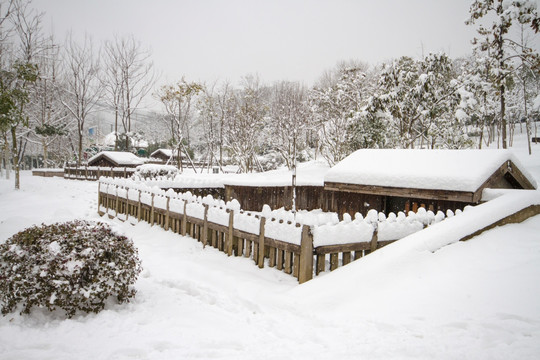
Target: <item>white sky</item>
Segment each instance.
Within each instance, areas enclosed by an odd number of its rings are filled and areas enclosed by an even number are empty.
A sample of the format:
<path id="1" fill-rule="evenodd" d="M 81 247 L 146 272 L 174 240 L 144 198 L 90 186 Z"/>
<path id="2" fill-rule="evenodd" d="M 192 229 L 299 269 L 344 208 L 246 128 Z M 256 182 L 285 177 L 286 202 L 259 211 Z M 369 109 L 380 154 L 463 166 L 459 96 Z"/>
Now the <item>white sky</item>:
<path id="1" fill-rule="evenodd" d="M 296 80 L 311 86 L 325 70 L 332 68 L 339 60 L 358 59 L 374 64 L 404 55 L 419 57 L 431 51 L 445 51 L 453 58 L 470 52 L 470 42 L 476 31 L 464 24 L 471 0 L 270 0 L 266 1 L 250 0 L 178 0 L 34 0 L 33 6 L 45 12 L 45 31 L 53 29 L 58 41 L 63 41 L 67 31 L 72 30 L 77 37 L 87 32 L 97 41 L 112 39 L 114 35 L 132 34 L 152 51 L 155 68 L 162 73 L 160 83 L 172 82 L 185 75 L 187 79 L 208 82 L 227 79 L 236 84 L 247 73 L 257 73 L 263 82 L 269 83 L 279 80 Z"/>

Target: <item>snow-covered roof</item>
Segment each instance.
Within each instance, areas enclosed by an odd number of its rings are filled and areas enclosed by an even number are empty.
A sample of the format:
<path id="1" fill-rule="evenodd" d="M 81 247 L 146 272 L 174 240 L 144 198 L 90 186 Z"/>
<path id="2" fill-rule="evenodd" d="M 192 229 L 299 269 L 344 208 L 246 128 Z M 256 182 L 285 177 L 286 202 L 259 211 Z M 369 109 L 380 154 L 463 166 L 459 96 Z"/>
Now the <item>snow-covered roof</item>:
<path id="1" fill-rule="evenodd" d="M 257 187 L 262 186 L 266 187 L 273 186 L 291 186 L 292 182 L 292 171 L 287 169 L 279 169 L 260 173 L 232 174 L 224 177 L 224 185 L 245 186 Z M 297 171 L 296 184 L 299 186 L 324 186 L 324 177 L 329 168 L 326 163 L 317 161 L 312 161 L 310 162 L 298 164 Z"/>
<path id="2" fill-rule="evenodd" d="M 509 159 L 535 188 L 537 183 L 532 176 L 528 174 L 510 150 L 435 150 L 413 149 L 363 149 L 355 152 L 330 169 L 323 178 L 325 182 L 388 187 L 442 190 L 472 192 L 477 191 L 487 179 L 497 171 Z"/>
<path id="3" fill-rule="evenodd" d="M 174 159 L 173 151 L 170 149 L 158 149 L 149 156 L 154 157 L 158 154 L 161 153 L 168 157 L 173 157 Z"/>
<path id="4" fill-rule="evenodd" d="M 144 160 L 129 152 L 120 152 L 108 151 L 104 151 L 95 155 L 87 161 L 90 164 L 102 157 L 105 157 L 118 166 L 132 166 L 144 164 Z"/>

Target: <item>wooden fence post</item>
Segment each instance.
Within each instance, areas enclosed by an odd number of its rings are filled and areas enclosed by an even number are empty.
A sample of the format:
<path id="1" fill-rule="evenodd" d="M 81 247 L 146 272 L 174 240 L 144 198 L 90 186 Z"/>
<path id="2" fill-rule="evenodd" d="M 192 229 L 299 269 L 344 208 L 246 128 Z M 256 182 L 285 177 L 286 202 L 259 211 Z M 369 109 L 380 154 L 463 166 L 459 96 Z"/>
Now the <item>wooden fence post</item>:
<path id="1" fill-rule="evenodd" d="M 85 166 L 85 180 L 88 180 L 88 168 L 86 163 Z"/>
<path id="2" fill-rule="evenodd" d="M 265 231 L 265 224 L 266 218 L 261 216 L 260 221 L 259 240 L 258 245 L 258 249 L 257 253 L 258 257 L 257 261 L 259 268 L 263 268 L 264 266 L 265 244 L 264 245 Z"/>
<path id="3" fill-rule="evenodd" d="M 205 211 L 204 212 L 204 217 L 203 230 L 201 236 L 201 241 L 203 245 L 203 249 L 207 244 L 208 240 L 208 214 L 209 206 L 208 204 L 204 204 Z"/>
<path id="4" fill-rule="evenodd" d="M 309 225 L 303 225 L 302 229 L 301 246 L 300 257 L 299 282 L 301 284 L 307 281 L 312 279 L 313 275 L 313 237 L 311 233 Z"/>
<path id="5" fill-rule="evenodd" d="M 115 207 L 116 214 L 115 215 L 117 218 L 118 216 L 119 209 L 119 205 L 118 188 L 118 184 L 116 187 Z"/>
<path id="6" fill-rule="evenodd" d="M 141 194 L 142 192 L 139 188 L 138 204 L 137 217 L 137 221 L 140 222 L 141 218 L 142 207 L 141 200 Z"/>
<path id="7" fill-rule="evenodd" d="M 187 228 L 187 216 L 186 212 L 187 202 L 188 201 L 184 200 L 184 204 L 182 221 L 181 228 L 181 234 L 182 236 L 186 236 Z"/>
<path id="8" fill-rule="evenodd" d="M 152 192 L 151 201 L 151 206 L 150 219 L 150 223 L 152 227 L 154 224 L 154 198 L 155 194 L 153 193 Z"/>
<path id="9" fill-rule="evenodd" d="M 101 184 L 98 180 L 98 212 L 99 212 L 101 201 L 101 194 L 100 190 L 101 186 Z"/>
<path id="10" fill-rule="evenodd" d="M 372 239 L 370 243 L 370 252 L 374 252 L 377 248 L 378 236 L 378 231 L 379 230 L 375 229 L 373 234 Z"/>
<path id="11" fill-rule="evenodd" d="M 231 256 L 233 251 L 233 228 L 234 214 L 234 210 L 230 209 L 229 216 L 229 224 L 226 242 L 226 247 L 228 256 Z"/>
<path id="12" fill-rule="evenodd" d="M 170 216 L 170 208 L 169 210 L 170 197 L 167 197 L 166 209 L 166 213 L 164 229 L 167 231 L 169 230 Z"/>

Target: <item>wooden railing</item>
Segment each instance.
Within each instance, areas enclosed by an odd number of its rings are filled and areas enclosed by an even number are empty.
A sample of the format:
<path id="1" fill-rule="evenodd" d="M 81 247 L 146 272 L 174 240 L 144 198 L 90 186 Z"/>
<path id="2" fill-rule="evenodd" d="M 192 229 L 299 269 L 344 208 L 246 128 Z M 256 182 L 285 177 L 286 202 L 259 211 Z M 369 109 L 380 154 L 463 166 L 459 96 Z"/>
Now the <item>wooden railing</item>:
<path id="1" fill-rule="evenodd" d="M 119 167 L 114 168 L 98 167 L 90 167 L 84 166 L 80 167 L 74 166 L 69 167 L 64 167 L 64 178 L 68 179 L 87 180 L 96 181 L 102 176 L 121 178 L 130 178 L 135 171 L 135 168 Z"/>
<path id="2" fill-rule="evenodd" d="M 311 227 L 275 219 L 268 219 L 260 215 L 239 211 L 242 215 L 251 216 L 258 221 L 258 232 L 252 232 L 240 229 L 234 224 L 235 210 L 221 209 L 228 213 L 228 225 L 208 221 L 209 206 L 204 204 L 204 217 L 190 216 L 187 208 L 190 203 L 184 200 L 183 209 L 171 210 L 171 197 L 166 198 L 139 190 L 135 200 L 128 195 L 128 190 L 117 186 L 115 191 L 103 188 L 113 186 L 99 183 L 98 209 L 100 216 L 107 215 L 111 218 L 117 217 L 121 220 L 144 221 L 182 235 L 188 235 L 201 242 L 205 246 L 211 246 L 231 256 L 242 256 L 253 259 L 260 268 L 268 266 L 292 275 L 302 283 L 327 270 L 332 271 L 364 256 L 377 249 L 394 241 L 378 241 L 377 230 L 373 234 L 371 241 L 336 245 L 330 245 L 314 247 Z M 300 239 L 296 244 L 269 237 L 265 232 L 267 222 L 275 222 L 298 229 Z M 159 197 L 161 201 L 166 201 L 164 208 L 158 207 L 155 200 Z M 142 201 L 143 196 L 152 200 Z"/>

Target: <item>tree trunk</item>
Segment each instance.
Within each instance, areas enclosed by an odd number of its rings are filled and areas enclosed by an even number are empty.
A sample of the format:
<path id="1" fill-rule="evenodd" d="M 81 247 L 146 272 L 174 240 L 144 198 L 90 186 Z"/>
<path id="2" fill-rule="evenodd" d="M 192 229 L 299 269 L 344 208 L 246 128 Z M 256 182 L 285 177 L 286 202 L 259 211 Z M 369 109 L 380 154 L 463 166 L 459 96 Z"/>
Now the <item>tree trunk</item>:
<path id="1" fill-rule="evenodd" d="M 500 89 L 501 94 L 500 97 L 501 115 L 502 145 L 503 149 L 507 149 L 507 122 L 505 116 L 505 86 L 501 84 Z"/>
<path id="2" fill-rule="evenodd" d="M 11 128 L 12 142 L 12 153 L 13 165 L 15 172 L 15 188 L 16 190 L 20 189 L 20 171 L 18 155 L 17 143 L 16 134 L 16 127 L 12 126 Z"/>
<path id="3" fill-rule="evenodd" d="M 78 154 L 77 165 L 81 166 L 82 152 L 82 147 L 83 135 L 81 131 L 79 131 L 78 136 Z"/>
<path id="4" fill-rule="evenodd" d="M 115 106 L 115 138 L 114 151 L 117 151 L 118 149 L 118 106 Z"/>
<path id="5" fill-rule="evenodd" d="M 46 140 L 46 138 L 45 138 L 42 143 L 43 149 L 43 168 L 48 168 L 48 148 Z M 36 160 L 36 168 L 39 168 L 38 163 Z"/>

